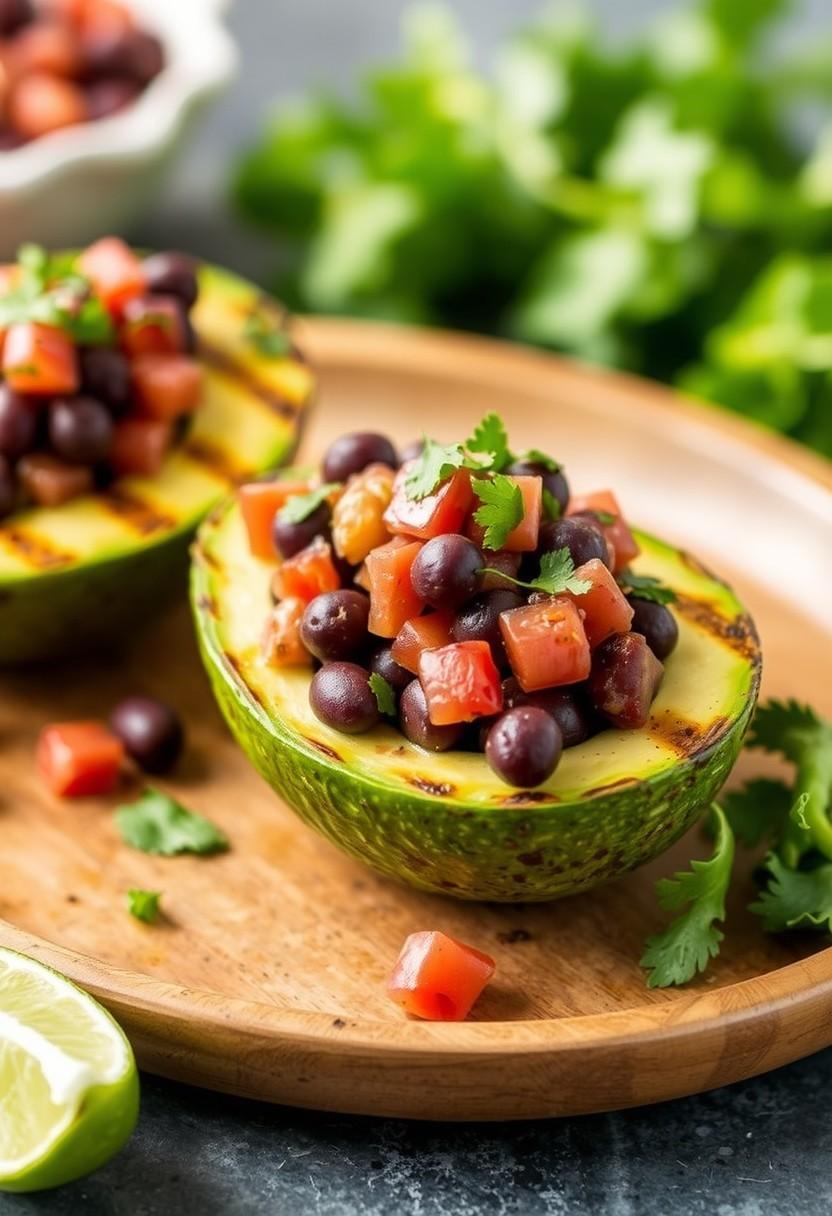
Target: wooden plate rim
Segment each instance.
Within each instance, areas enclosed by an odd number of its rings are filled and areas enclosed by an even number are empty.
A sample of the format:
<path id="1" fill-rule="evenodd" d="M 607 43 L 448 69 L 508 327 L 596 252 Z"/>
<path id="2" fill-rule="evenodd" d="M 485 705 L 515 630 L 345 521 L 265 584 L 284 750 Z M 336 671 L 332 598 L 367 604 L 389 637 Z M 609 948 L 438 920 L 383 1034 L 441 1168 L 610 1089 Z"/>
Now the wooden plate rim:
<path id="1" fill-rule="evenodd" d="M 347 1047 L 357 1052 L 494 1056 L 502 1054 L 576 1051 L 598 1045 L 625 1047 L 661 1037 L 688 1040 L 738 1022 L 780 1014 L 786 1026 L 799 1024 L 808 1004 L 832 999 L 832 946 L 772 971 L 712 990 L 676 994 L 665 1003 L 633 1007 L 596 1014 L 532 1020 L 458 1023 L 362 1020 L 311 1010 L 295 1010 L 190 988 L 103 963 L 23 931 L 0 918 L 0 944 L 31 955 L 56 968 L 118 1011 L 133 1011 L 199 1026 L 234 1026 L 241 1034 L 266 1035 L 276 1043 Z M 458 377 L 467 357 L 486 360 L 509 380 L 539 380 L 541 372 L 552 371 L 596 385 L 604 393 L 638 400 L 638 409 L 652 413 L 651 422 L 663 427 L 685 425 L 700 439 L 708 436 L 731 440 L 810 480 L 815 488 L 832 489 L 832 464 L 792 441 L 745 420 L 638 377 L 588 366 L 554 355 L 477 336 L 355 320 L 303 317 L 297 322 L 301 341 L 315 362 L 363 367 L 370 353 L 377 366 L 430 361 L 437 373 Z M 824 1045 L 828 1038 L 819 1024 L 815 1041 L 799 1053 Z M 764 981 L 765 995 L 757 990 Z"/>

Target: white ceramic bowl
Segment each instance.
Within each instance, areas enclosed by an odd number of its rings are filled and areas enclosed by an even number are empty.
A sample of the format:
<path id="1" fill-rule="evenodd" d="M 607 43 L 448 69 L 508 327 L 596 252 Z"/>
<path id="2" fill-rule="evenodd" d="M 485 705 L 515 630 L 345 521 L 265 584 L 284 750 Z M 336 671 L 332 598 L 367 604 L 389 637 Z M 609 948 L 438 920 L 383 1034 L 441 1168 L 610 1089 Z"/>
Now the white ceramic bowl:
<path id="1" fill-rule="evenodd" d="M 36 241 L 52 248 L 79 245 L 107 232 L 120 232 L 142 209 L 159 183 L 163 171 L 206 102 L 232 80 L 237 59 L 234 43 L 220 20 L 224 0 L 123 0 L 145 26 L 162 40 L 166 53 L 166 67 L 131 107 L 116 116 L 52 133 L 14 151 L 0 153 L 0 259 L 10 259 L 23 241 Z"/>

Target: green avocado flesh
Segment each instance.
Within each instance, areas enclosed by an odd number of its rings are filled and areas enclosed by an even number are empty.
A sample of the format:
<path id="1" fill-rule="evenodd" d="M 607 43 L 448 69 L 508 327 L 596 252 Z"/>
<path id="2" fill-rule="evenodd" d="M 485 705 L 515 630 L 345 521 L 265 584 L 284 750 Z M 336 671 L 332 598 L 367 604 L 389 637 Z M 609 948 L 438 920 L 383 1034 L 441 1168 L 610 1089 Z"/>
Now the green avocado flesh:
<path id="1" fill-rule="evenodd" d="M 269 605 L 270 565 L 250 555 L 239 509 L 232 502 L 219 508 L 202 527 L 192 566 L 192 602 L 203 659 L 223 714 L 257 770 L 296 812 L 337 846 L 389 876 L 423 889 L 469 899 L 512 901 L 546 900 L 586 889 L 637 866 L 663 851 L 694 822 L 722 785 L 736 758 L 758 693 L 760 656 L 754 625 L 731 590 L 685 554 L 643 533 L 636 533 L 643 552 L 632 568 L 658 578 L 677 592 L 678 647 L 666 662 L 665 677 L 646 729 L 634 731 L 609 730 L 566 752 L 547 785 L 533 791 L 514 790 L 498 779 L 481 755 L 467 752 L 425 753 L 388 725 L 358 737 L 342 735 L 319 722 L 308 705 L 309 670 L 269 668 L 259 656 L 259 637 Z"/>
<path id="2" fill-rule="evenodd" d="M 0 521 L 0 664 L 13 664 L 73 654 L 123 639 L 178 588 L 184 589 L 188 544 L 200 520 L 235 482 L 283 464 L 294 452 L 313 385 L 310 369 L 294 354 L 276 358 L 263 357 L 244 335 L 246 319 L 263 301 L 256 287 L 215 268 L 203 267 L 200 273 L 200 295 L 192 314 L 205 375 L 204 398 L 183 443 L 173 450 L 156 478 L 123 478 L 104 492 L 76 499 L 58 508 L 31 508 Z"/>

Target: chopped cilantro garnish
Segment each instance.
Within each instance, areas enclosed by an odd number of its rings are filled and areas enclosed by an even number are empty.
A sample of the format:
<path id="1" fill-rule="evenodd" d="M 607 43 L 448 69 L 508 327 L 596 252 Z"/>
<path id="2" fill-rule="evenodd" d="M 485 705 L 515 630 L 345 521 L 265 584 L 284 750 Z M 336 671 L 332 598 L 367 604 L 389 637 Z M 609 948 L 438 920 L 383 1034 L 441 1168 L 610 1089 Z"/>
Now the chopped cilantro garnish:
<path id="1" fill-rule="evenodd" d="M 30 244 L 22 247 L 18 255 L 19 277 L 13 288 L 0 299 L 0 328 L 4 329 L 15 323 L 35 322 L 59 328 L 68 333 L 75 343 L 85 345 L 99 345 L 111 342 L 114 337 L 113 323 L 102 301 L 93 294 L 89 281 L 75 269 L 75 259 L 64 255 L 50 256 L 42 247 Z"/>
<path id="2" fill-rule="evenodd" d="M 613 513 L 603 510 L 595 510 L 593 513 L 599 522 L 604 526 L 609 526 L 615 523 L 618 517 Z"/>
<path id="3" fill-rule="evenodd" d="M 791 929 L 821 929 L 832 932 L 832 863 L 824 863 L 810 870 L 797 870 L 789 868 L 776 853 L 769 853 L 763 866 L 768 876 L 768 885 L 750 906 L 750 910 L 761 917 L 764 929 L 770 932 L 780 932 Z"/>
<path id="4" fill-rule="evenodd" d="M 270 304 L 264 303 L 248 315 L 243 328 L 243 337 L 254 346 L 258 353 L 267 358 L 285 358 L 291 351 L 292 345 L 290 336 L 286 328 L 286 315 Z"/>
<path id="5" fill-rule="evenodd" d="M 461 443 L 442 446 L 426 435 L 421 455 L 414 461 L 405 478 L 406 496 L 412 500 L 420 500 L 433 493 L 442 482 L 465 463 L 465 456 Z"/>
<path id="6" fill-rule="evenodd" d="M 581 595 L 588 592 L 592 587 L 591 581 L 575 577 L 575 565 L 567 547 L 545 553 L 541 560 L 540 573 L 536 578 L 528 582 L 513 577 L 501 571 L 486 567 L 481 573 L 497 574 L 502 579 L 517 586 L 532 590 L 539 590 L 552 595 L 556 595 L 568 591 L 575 595 Z"/>
<path id="7" fill-rule="evenodd" d="M 136 801 L 117 808 L 115 815 L 117 826 L 124 842 L 140 851 L 167 856 L 188 852 L 199 854 L 209 854 L 225 850 L 230 846 L 227 838 L 216 826 L 204 817 L 188 810 L 168 795 L 149 786 Z"/>
<path id="8" fill-rule="evenodd" d="M 508 445 L 508 438 L 504 423 L 498 414 L 492 412 L 485 416 L 475 429 L 472 435 L 464 445 L 468 452 L 482 454 L 488 458 L 482 467 L 496 473 L 501 471 L 512 462 L 513 457 Z"/>
<path id="9" fill-rule="evenodd" d="M 563 466 L 547 454 L 538 449 L 528 449 L 519 459 L 523 461 L 539 465 L 544 468 L 547 472 L 559 472 Z"/>
<path id="10" fill-rule="evenodd" d="M 677 598 L 676 592 L 654 577 L 635 574 L 630 571 L 624 571 L 619 577 L 619 582 L 626 593 L 633 595 L 637 598 L 664 605 L 675 602 Z"/>
<path id="11" fill-rule="evenodd" d="M 504 546 L 509 535 L 522 520 L 524 515 L 524 506 L 522 494 L 519 487 L 514 480 L 502 474 L 496 474 L 490 478 L 478 478 L 473 480 L 472 488 L 482 504 L 474 513 L 474 521 L 485 529 L 483 544 L 486 549 L 499 550 Z"/>
<path id="12" fill-rule="evenodd" d="M 678 872 L 673 878 L 660 880 L 657 884 L 657 897 L 662 908 L 671 912 L 687 906 L 663 931 L 649 938 L 640 964 L 649 971 L 648 987 L 663 987 L 684 984 L 706 968 L 710 960 L 718 954 L 724 934 L 714 923 L 725 919 L 725 899 L 730 882 L 735 850 L 733 833 L 721 808 L 714 804 L 711 813 L 715 822 L 715 836 L 712 856 L 706 860 L 692 860 L 689 870 Z"/>
<path id="13" fill-rule="evenodd" d="M 281 520 L 286 523 L 299 523 L 304 521 L 316 511 L 339 486 L 339 483 L 326 483 L 303 494 L 296 495 L 289 499 L 279 513 Z"/>
<path id="14" fill-rule="evenodd" d="M 547 519 L 554 521 L 560 518 L 562 513 L 562 509 L 560 503 L 548 489 L 544 486 L 542 490 L 542 504 L 544 513 Z"/>
<path id="15" fill-rule="evenodd" d="M 374 671 L 369 678 L 369 686 L 375 697 L 380 714 L 387 716 L 394 716 L 396 712 L 396 705 L 394 692 L 391 684 L 382 676 Z"/>
<path id="16" fill-rule="evenodd" d="M 158 915 L 161 892 L 138 889 L 129 889 L 127 893 L 127 905 L 130 914 L 137 919 L 149 924 L 154 923 Z"/>

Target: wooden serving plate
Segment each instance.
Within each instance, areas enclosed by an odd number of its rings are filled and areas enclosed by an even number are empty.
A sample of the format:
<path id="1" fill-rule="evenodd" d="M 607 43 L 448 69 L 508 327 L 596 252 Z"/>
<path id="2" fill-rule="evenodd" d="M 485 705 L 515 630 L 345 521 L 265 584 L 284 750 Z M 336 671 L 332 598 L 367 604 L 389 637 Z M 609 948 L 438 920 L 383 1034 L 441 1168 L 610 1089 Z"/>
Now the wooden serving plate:
<path id="1" fill-rule="evenodd" d="M 652 884 L 703 847 L 695 833 L 652 866 L 586 896 L 544 906 L 472 905 L 420 894 L 373 876 L 301 825 L 258 779 L 228 737 L 212 702 L 183 607 L 138 639 L 125 661 L 0 677 L 0 942 L 52 963 L 98 996 L 124 1024 L 144 1068 L 204 1086 L 296 1105 L 342 1111 L 442 1119 L 508 1119 L 598 1111 L 690 1094 L 770 1069 L 832 1043 L 832 951 L 819 936 L 766 937 L 748 912 L 750 859 L 740 855 L 723 952 L 706 977 L 682 991 L 648 991 L 638 962 L 644 938 L 661 924 Z M 491 408 L 504 413 L 516 445 L 548 448 L 566 463 L 575 488 L 614 484 L 634 521 L 689 548 L 735 582 L 761 628 L 765 657 L 764 693 L 804 698 L 832 714 L 832 575 L 832 470 L 810 454 L 715 411 L 684 403 L 656 387 L 483 340 L 351 322 L 309 320 L 300 335 L 322 374 L 321 402 L 305 442 L 305 455 L 317 454 L 333 435 L 355 427 L 382 429 L 404 442 L 423 430 L 455 438 Z M 234 844 L 229 854 L 211 859 L 150 857 L 121 846 L 107 805 L 100 800 L 62 802 L 46 795 L 32 768 L 37 729 L 47 720 L 104 715 L 119 697 L 141 689 L 176 702 L 190 728 L 190 747 L 180 772 L 164 786 L 223 826 Z M 466 1025 L 409 1022 L 385 998 L 383 982 L 406 933 L 439 927 L 495 955 L 498 975 Z M 124 892 L 134 886 L 164 891 L 165 919 L 149 928 L 125 912 Z M 773 767 L 755 755 L 741 760 L 742 775 Z"/>

